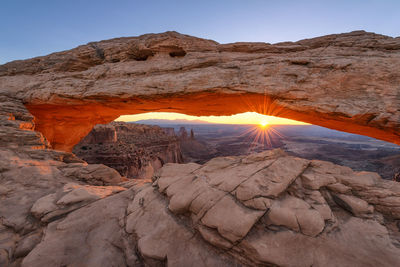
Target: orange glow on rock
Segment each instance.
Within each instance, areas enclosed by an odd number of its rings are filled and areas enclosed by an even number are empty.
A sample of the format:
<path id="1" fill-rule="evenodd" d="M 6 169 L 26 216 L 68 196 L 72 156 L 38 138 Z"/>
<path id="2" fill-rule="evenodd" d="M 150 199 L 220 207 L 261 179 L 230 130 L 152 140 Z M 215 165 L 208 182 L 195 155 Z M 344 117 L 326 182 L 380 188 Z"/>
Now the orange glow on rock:
<path id="1" fill-rule="evenodd" d="M 360 134 L 395 143 L 400 144 L 399 136 L 395 128 L 387 128 L 377 127 L 368 123 L 368 116 L 359 116 L 349 117 L 336 113 L 320 113 L 317 109 L 295 110 L 263 94 L 249 93 L 237 94 L 205 92 L 181 95 L 175 95 L 168 97 L 148 97 L 123 99 L 125 98 L 108 98 L 84 100 L 76 99 L 66 101 L 65 99 L 52 99 L 53 104 L 39 103 L 33 103 L 25 105 L 35 118 L 35 129 L 41 132 L 48 140 L 54 149 L 69 151 L 85 136 L 90 132 L 94 125 L 108 123 L 123 115 L 150 112 L 174 112 L 197 116 L 227 116 L 247 112 L 256 112 L 262 114 L 291 119 L 351 133 Z"/>

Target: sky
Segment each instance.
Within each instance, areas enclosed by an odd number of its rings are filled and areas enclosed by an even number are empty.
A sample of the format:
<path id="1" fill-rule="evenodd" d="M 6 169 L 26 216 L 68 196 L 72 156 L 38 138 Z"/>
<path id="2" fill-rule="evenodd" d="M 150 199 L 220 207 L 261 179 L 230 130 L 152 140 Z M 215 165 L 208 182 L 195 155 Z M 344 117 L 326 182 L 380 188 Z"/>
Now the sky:
<path id="1" fill-rule="evenodd" d="M 265 126 L 266 125 L 275 125 L 279 124 L 288 125 L 288 124 L 295 125 L 304 125 L 307 123 L 292 120 L 259 114 L 255 112 L 249 112 L 228 116 L 191 116 L 183 114 L 175 113 L 156 112 L 147 113 L 134 115 L 128 115 L 120 116 L 116 121 L 134 121 L 150 119 L 166 119 L 173 120 L 177 119 L 196 120 L 200 120 L 207 121 L 212 123 L 233 124 L 257 124 Z"/>
<path id="2" fill-rule="evenodd" d="M 84 43 L 124 36 L 135 36 L 147 33 L 156 33 L 172 30 L 182 33 L 215 40 L 221 43 L 241 41 L 257 41 L 273 43 L 284 41 L 294 41 L 334 33 L 339 33 L 362 29 L 395 37 L 400 36 L 400 0 L 244 0 L 78 0 L 0 0 L 0 64 L 17 59 L 24 59 L 73 48 Z"/>
<path id="3" fill-rule="evenodd" d="M 355 30 L 365 30 L 395 37 L 400 36 L 400 0 L 254 0 L 97 0 L 0 0 L 0 64 L 19 59 L 24 59 L 69 49 L 90 42 L 125 36 L 135 36 L 147 33 L 157 33 L 173 30 L 182 33 L 226 43 L 240 41 L 263 42 L 274 43 L 284 41 L 294 41 L 329 34 L 347 32 Z"/>

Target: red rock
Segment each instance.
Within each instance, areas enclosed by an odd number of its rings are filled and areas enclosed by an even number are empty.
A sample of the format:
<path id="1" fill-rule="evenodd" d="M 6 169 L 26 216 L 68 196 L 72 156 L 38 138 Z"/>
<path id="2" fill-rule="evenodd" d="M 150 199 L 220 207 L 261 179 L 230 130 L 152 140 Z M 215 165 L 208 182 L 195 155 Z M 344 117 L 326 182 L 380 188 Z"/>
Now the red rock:
<path id="1" fill-rule="evenodd" d="M 74 148 L 73 152 L 79 157 L 89 163 L 96 164 L 101 163 L 115 169 L 123 176 L 130 178 L 140 178 L 149 179 L 153 176 L 154 172 L 167 163 L 182 163 L 183 161 L 180 147 L 180 143 L 177 137 L 166 133 L 165 130 L 157 126 L 151 126 L 138 124 L 119 122 L 114 122 L 106 125 L 98 125 Z"/>
<path id="2" fill-rule="evenodd" d="M 338 130 L 365 135 L 395 143 L 400 145 L 400 105 L 397 86 L 400 82 L 400 39 L 362 31 L 348 33 L 329 35 L 300 41 L 274 44 L 260 43 L 241 43 L 225 44 L 171 32 L 108 40 L 80 46 L 74 49 L 32 59 L 12 62 L 0 66 L 0 92 L 14 96 L 23 101 L 35 117 L 36 127 L 49 141 L 53 148 L 69 152 L 97 124 L 104 124 L 116 119 L 119 115 L 158 111 L 178 112 L 193 115 L 228 115 L 250 111 L 302 121 Z"/>

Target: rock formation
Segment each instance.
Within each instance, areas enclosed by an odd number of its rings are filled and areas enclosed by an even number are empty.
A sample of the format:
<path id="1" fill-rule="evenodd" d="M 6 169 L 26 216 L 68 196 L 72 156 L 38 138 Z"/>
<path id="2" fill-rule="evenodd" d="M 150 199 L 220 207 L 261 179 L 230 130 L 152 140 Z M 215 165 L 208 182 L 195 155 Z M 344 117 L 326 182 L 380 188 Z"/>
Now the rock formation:
<path id="1" fill-rule="evenodd" d="M 396 266 L 400 264 L 400 236 L 397 224 L 400 218 L 400 184 L 393 181 L 382 180 L 376 173 L 355 172 L 348 168 L 321 161 L 311 161 L 286 155 L 280 149 L 247 156 L 216 158 L 203 165 L 194 163 L 182 164 L 167 164 L 150 180 L 138 180 L 124 181 L 116 171 L 103 165 L 87 164 L 70 153 L 47 149 L 47 142 L 40 133 L 32 131 L 35 122 L 19 100 L 2 96 L 0 104 L 0 266 L 157 266 L 162 265 L 177 266 Z M 106 134 L 106 139 L 113 140 L 113 134 Z"/>
<path id="2" fill-rule="evenodd" d="M 188 134 L 186 128 L 182 126 L 182 128 L 181 126 L 178 132 L 178 137 L 182 140 L 184 140 L 188 139 Z"/>
<path id="3" fill-rule="evenodd" d="M 90 165 L 70 153 L 46 149 L 48 145 L 44 137 L 38 132 L 33 131 L 34 125 L 33 117 L 19 100 L 4 96 L 0 96 L 0 266 L 19 266 L 23 258 L 40 242 L 47 223 L 62 218 L 72 211 L 113 194 L 126 189 L 116 185 L 124 181 L 117 171 L 101 164 Z M 99 184 L 108 186 L 95 186 L 91 184 Z"/>
<path id="4" fill-rule="evenodd" d="M 220 115 L 252 110 L 301 120 L 346 131 L 359 133 L 399 143 L 399 91 L 400 39 L 362 32 L 328 36 L 291 43 L 274 44 L 244 43 L 221 45 L 214 42 L 169 32 L 164 34 L 118 39 L 88 44 L 72 50 L 30 60 L 13 62 L 0 66 L 0 266 L 255 266 L 400 266 L 400 183 L 383 180 L 376 173 L 355 172 L 348 168 L 321 161 L 311 161 L 286 155 L 279 150 L 239 157 L 216 158 L 204 164 L 166 164 L 152 180 L 125 180 L 117 171 L 101 164 L 88 164 L 69 152 L 96 124 L 109 122 L 121 114 L 155 111 L 176 111 L 196 115 Z M 116 140 L 112 130 L 100 138 L 111 142 Z"/>
<path id="5" fill-rule="evenodd" d="M 244 43 L 222 44 L 173 32 L 115 39 L 91 43 L 66 51 L 27 60 L 11 62 L 0 66 L 0 91 L 4 94 L 16 97 L 24 102 L 35 118 L 36 129 L 41 132 L 55 149 L 69 151 L 96 125 L 110 122 L 120 115 L 156 111 L 178 112 L 193 115 L 227 115 L 249 111 L 299 120 L 334 129 L 361 134 L 400 144 L 400 98 L 399 94 L 400 72 L 400 39 L 361 31 L 342 34 L 336 34 L 293 42 L 273 44 L 261 43 Z"/>
<path id="6" fill-rule="evenodd" d="M 189 135 L 185 127 L 180 127 L 178 134 L 181 149 L 183 157 L 185 163 L 193 162 L 202 164 L 206 162 L 212 158 L 218 156 L 216 149 L 205 142 L 201 140 L 196 140 L 194 132 L 192 128 Z"/>
<path id="7" fill-rule="evenodd" d="M 166 134 L 170 136 L 176 137 L 175 131 L 174 128 L 170 127 L 162 127 L 162 128 L 165 133 Z"/>
<path id="8" fill-rule="evenodd" d="M 100 163 L 108 166 L 118 171 L 123 176 L 130 178 L 145 178 L 149 179 L 153 176 L 154 172 L 160 168 L 166 163 L 183 163 L 178 137 L 167 134 L 165 130 L 157 126 L 152 126 L 128 123 L 120 122 L 113 122 L 106 125 L 96 125 L 92 131 L 74 148 L 73 152 L 79 157 L 89 163 Z"/>
<path id="9" fill-rule="evenodd" d="M 400 263 L 400 236 L 394 220 L 400 218 L 400 184 L 383 180 L 375 173 L 354 173 L 351 169 L 326 162 L 305 160 L 284 155 L 283 151 L 276 150 L 244 157 L 217 158 L 202 166 L 193 163 L 185 164 L 166 164 L 153 184 L 136 185 L 121 193 L 96 202 L 71 213 L 64 220 L 56 220 L 48 225 L 44 239 L 23 259 L 22 266 L 66 266 L 80 264 L 87 266 L 139 266 L 144 263 L 150 266 L 166 265 L 171 266 L 395 266 Z"/>

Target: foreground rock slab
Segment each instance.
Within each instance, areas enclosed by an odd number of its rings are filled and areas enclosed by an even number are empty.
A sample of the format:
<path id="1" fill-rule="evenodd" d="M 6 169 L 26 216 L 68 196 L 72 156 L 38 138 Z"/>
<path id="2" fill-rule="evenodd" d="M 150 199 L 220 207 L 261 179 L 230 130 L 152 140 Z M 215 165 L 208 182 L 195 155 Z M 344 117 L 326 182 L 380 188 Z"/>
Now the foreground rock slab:
<path id="1" fill-rule="evenodd" d="M 399 220 L 400 183 L 383 180 L 375 173 L 355 172 L 348 168 L 316 160 L 310 161 L 289 156 L 280 150 L 273 150 L 247 156 L 216 158 L 203 165 L 193 164 L 166 164 L 153 179 L 125 184 L 129 189 L 85 206 L 68 214 L 64 219 L 56 220 L 48 225 L 42 240 L 22 261 L 22 266 L 111 266 L 236 266 L 396 266 L 400 264 L 400 233 L 396 224 Z M 246 198 L 238 198 L 238 191 L 244 183 L 248 189 Z"/>
<path id="2" fill-rule="evenodd" d="M 377 173 L 355 172 L 349 168 L 318 160 L 307 160 L 287 155 L 280 149 L 246 156 L 216 158 L 203 165 L 193 163 L 183 164 L 166 164 L 149 180 L 125 180 L 115 171 L 103 165 L 90 165 L 70 153 L 50 149 L 47 141 L 40 133 L 33 131 L 36 122 L 18 99 L 1 96 L 0 115 L 0 266 L 24 267 L 63 266 L 296 266 L 400 266 L 400 183 L 383 180 Z"/>

